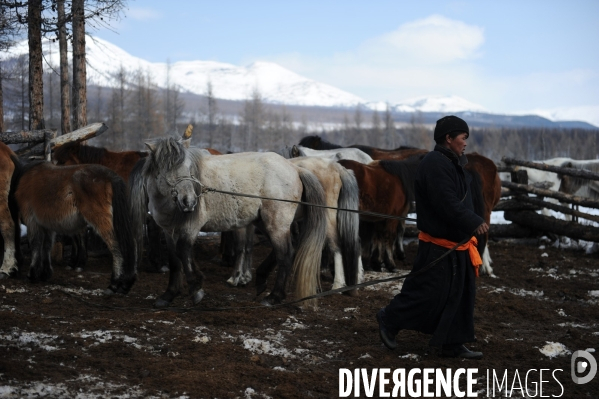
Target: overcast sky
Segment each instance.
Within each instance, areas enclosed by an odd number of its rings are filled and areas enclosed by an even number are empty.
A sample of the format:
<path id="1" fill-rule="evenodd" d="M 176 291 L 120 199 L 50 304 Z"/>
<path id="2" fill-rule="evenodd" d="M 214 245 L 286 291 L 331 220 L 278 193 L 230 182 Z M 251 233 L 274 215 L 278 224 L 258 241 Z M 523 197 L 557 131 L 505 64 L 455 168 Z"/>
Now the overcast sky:
<path id="1" fill-rule="evenodd" d="M 139 0 L 129 2 L 123 20 L 111 23 L 112 31 L 104 29 L 92 33 L 115 44 L 131 54 L 149 61 L 212 60 L 243 66 L 258 60 L 275 62 L 297 73 L 353 93 L 369 101 L 388 101 L 394 104 L 415 97 L 435 95 L 456 95 L 482 106 L 492 112 L 515 112 L 542 109 L 573 109 L 599 112 L 599 0 L 540 1 L 526 0 L 478 1 L 320 0 L 285 1 L 233 0 L 188 1 Z"/>

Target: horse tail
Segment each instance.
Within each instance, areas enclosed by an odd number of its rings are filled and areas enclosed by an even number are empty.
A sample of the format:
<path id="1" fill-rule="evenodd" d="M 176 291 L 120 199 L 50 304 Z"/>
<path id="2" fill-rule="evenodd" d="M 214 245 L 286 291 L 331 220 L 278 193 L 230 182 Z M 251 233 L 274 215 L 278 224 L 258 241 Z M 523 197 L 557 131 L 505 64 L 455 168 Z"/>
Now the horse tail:
<path id="1" fill-rule="evenodd" d="M 324 244 L 326 240 L 326 212 L 325 208 L 316 206 L 302 205 L 304 218 L 301 224 L 299 247 L 294 258 L 293 271 L 295 278 L 295 293 L 297 298 L 302 298 L 315 294 L 319 286 L 321 260 Z M 313 173 L 303 168 L 299 167 L 298 172 L 304 188 L 302 196 L 302 201 L 319 205 L 326 205 L 324 190 L 319 181 Z M 314 299 L 305 302 L 307 306 L 316 307 L 317 301 Z"/>
<path id="2" fill-rule="evenodd" d="M 474 212 L 484 220 L 485 218 L 485 203 L 483 193 L 483 186 L 482 179 L 477 170 L 472 169 L 468 171 L 472 174 L 472 181 L 470 185 L 471 194 Z M 488 237 L 488 234 L 477 235 L 478 243 L 477 248 L 482 258 L 483 257 L 486 249 Z M 481 269 L 481 274 L 492 274 L 492 270 L 490 266 L 483 261 L 483 265 Z"/>
<path id="3" fill-rule="evenodd" d="M 136 254 L 138 263 L 141 263 L 141 261 L 143 250 L 143 227 L 145 223 L 147 215 L 147 194 L 142 173 L 142 169 L 145 163 L 145 158 L 142 158 L 136 163 L 131 172 L 129 178 L 130 213 L 132 221 L 131 226 L 134 237 L 136 237 Z"/>
<path id="4" fill-rule="evenodd" d="M 344 269 L 346 285 L 353 285 L 358 283 L 359 269 L 359 263 L 361 252 L 359 233 L 359 214 L 355 212 L 337 211 L 337 227 L 340 240 Z M 347 169 L 336 163 L 334 164 L 340 175 L 342 186 L 339 194 L 338 207 L 357 211 L 359 208 L 359 191 L 357 182 L 353 171 Z"/>
<path id="5" fill-rule="evenodd" d="M 132 226 L 132 219 L 129 201 L 128 202 L 129 194 L 124 180 L 115 173 L 111 175 L 112 197 L 112 213 L 114 234 L 119 246 L 120 251 L 123 259 L 123 277 L 132 284 L 136 274 L 136 260 L 135 241 Z"/>

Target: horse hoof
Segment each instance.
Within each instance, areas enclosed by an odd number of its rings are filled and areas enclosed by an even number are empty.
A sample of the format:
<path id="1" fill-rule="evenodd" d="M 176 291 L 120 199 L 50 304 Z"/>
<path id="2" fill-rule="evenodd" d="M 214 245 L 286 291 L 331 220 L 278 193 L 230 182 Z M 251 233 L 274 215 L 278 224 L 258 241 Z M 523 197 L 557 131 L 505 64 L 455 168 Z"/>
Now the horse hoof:
<path id="1" fill-rule="evenodd" d="M 104 295 L 109 296 L 111 296 L 115 294 L 115 290 L 114 292 L 111 288 L 108 288 L 104 291 Z"/>
<path id="2" fill-rule="evenodd" d="M 204 298 L 205 294 L 204 290 L 202 288 L 193 295 L 193 299 L 194 305 L 196 305 Z"/>
<path id="3" fill-rule="evenodd" d="M 159 270 L 160 273 L 166 273 L 170 271 L 169 267 L 165 265 L 163 265 Z"/>
<path id="4" fill-rule="evenodd" d="M 156 308 L 165 308 L 169 306 L 170 304 L 170 302 L 160 298 L 159 298 L 155 301 L 154 306 Z"/>
<path id="5" fill-rule="evenodd" d="M 9 274 L 3 273 L 5 272 L 0 272 L 0 280 L 7 279 L 10 277 Z"/>
<path id="6" fill-rule="evenodd" d="M 278 298 L 268 295 L 270 296 L 265 297 L 260 303 L 264 306 L 270 306 L 268 307 L 275 305 L 282 303 L 281 302 Z"/>
<path id="7" fill-rule="evenodd" d="M 358 291 L 357 289 L 351 289 L 353 290 L 344 291 L 343 294 L 352 297 L 357 297 L 359 296 Z"/>
<path id="8" fill-rule="evenodd" d="M 227 281 L 228 284 L 232 287 L 236 287 L 238 285 L 236 279 L 235 279 L 232 277 L 230 277 Z"/>
<path id="9" fill-rule="evenodd" d="M 258 296 L 262 294 L 265 290 L 266 290 L 267 286 L 265 282 L 264 284 L 256 285 L 256 296 Z"/>

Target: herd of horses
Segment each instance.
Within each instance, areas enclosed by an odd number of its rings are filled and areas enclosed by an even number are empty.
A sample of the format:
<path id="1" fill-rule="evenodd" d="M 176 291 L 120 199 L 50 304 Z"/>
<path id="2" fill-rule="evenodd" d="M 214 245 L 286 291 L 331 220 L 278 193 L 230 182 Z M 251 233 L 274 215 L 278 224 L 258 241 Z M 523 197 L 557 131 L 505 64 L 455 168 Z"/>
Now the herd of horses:
<path id="1" fill-rule="evenodd" d="M 296 299 L 316 294 L 320 287 L 321 268 L 331 265 L 334 276 L 333 289 L 362 282 L 364 269 L 397 271 L 397 261 L 405 258 L 403 237 L 407 215 L 414 210 L 414 181 L 418 164 L 429 150 L 403 147 L 388 150 L 358 145 L 343 147 L 328 142 L 317 136 L 307 136 L 297 145 L 271 152 L 253 152 L 222 154 L 215 150 L 192 147 L 189 139 L 166 137 L 146 143 L 148 151 L 113 152 L 106 149 L 75 143 L 63 145 L 53 153 L 53 162 L 39 161 L 23 164 L 9 147 L 0 142 L 0 227 L 5 247 L 0 278 L 16 275 L 24 262 L 20 250 L 20 223 L 26 224 L 31 248 L 31 261 L 28 276 L 31 281 L 46 281 L 52 277 L 51 251 L 56 234 L 71 237 L 75 266 L 83 269 L 86 258 L 84 232 L 90 227 L 106 244 L 113 258 L 112 276 L 105 294 L 128 293 L 137 279 L 137 266 L 142 258 L 145 235 L 149 241 L 162 238 L 167 248 L 169 276 L 166 291 L 153 303 L 157 307 L 168 307 L 176 297 L 184 294 L 184 278 L 194 305 L 202 301 L 204 277 L 192 255 L 192 247 L 200 232 L 219 232 L 230 240 L 223 246 L 230 248 L 233 270 L 228 282 L 232 285 L 245 285 L 253 279 L 251 262 L 255 228 L 269 240 L 273 250 L 255 270 L 257 295 L 266 292 L 268 277 L 276 269 L 274 285 L 261 302 L 269 306 L 285 301 L 288 285 L 293 281 Z M 501 185 L 495 164 L 478 153 L 468 154 L 467 172 L 473 175 L 471 188 L 476 212 L 489 223 L 492 210 L 500 199 Z M 478 237 L 483 260 L 482 273 L 492 274 L 486 237 Z M 160 242 L 150 242 L 146 249 L 149 253 L 160 248 Z M 148 261 L 156 261 L 160 256 L 148 255 Z"/>

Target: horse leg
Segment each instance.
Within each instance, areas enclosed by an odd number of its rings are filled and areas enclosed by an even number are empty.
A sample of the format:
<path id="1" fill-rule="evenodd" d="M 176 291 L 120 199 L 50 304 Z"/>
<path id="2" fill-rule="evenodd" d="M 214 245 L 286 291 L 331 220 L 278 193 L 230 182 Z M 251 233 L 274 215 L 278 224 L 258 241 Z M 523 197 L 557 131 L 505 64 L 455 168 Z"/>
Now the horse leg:
<path id="1" fill-rule="evenodd" d="M 155 302 L 154 306 L 157 308 L 161 308 L 168 307 L 175 297 L 181 295 L 182 291 L 182 272 L 181 274 L 182 265 L 181 261 L 177 255 L 175 238 L 167 234 L 165 235 L 169 262 L 169 282 L 166 290 Z"/>
<path id="2" fill-rule="evenodd" d="M 267 281 L 268 277 L 272 271 L 276 267 L 277 263 L 276 255 L 274 249 L 269 253 L 269 254 L 265 260 L 261 262 L 256 271 L 256 295 L 258 296 L 266 290 L 267 286 Z"/>
<path id="3" fill-rule="evenodd" d="M 280 303 L 286 298 L 286 292 L 287 278 L 292 269 L 294 253 L 294 248 L 292 243 L 291 234 L 288 232 L 286 236 L 278 237 L 272 237 L 271 242 L 273 246 L 273 251 L 275 255 L 276 262 L 279 266 L 273 290 L 261 302 L 262 304 L 267 306 Z"/>
<path id="4" fill-rule="evenodd" d="M 235 234 L 232 230 L 227 232 L 222 232 L 221 237 L 220 248 L 219 248 L 221 255 L 221 264 L 224 266 L 234 266 L 235 262 L 235 243 Z"/>
<path id="5" fill-rule="evenodd" d="M 44 238 L 41 252 L 40 257 L 42 269 L 40 275 L 40 281 L 48 281 L 52 277 L 53 273 L 53 269 L 51 263 L 51 253 L 54 242 L 55 234 L 54 232 L 48 230 L 44 230 Z"/>
<path id="6" fill-rule="evenodd" d="M 52 274 L 51 264 L 49 262 L 49 258 L 51 249 L 45 241 L 49 240 L 51 245 L 51 236 L 40 226 L 30 223 L 28 227 L 28 234 L 32 249 L 31 262 L 28 274 L 29 280 L 33 282 L 40 281 L 44 281 L 50 278 Z M 49 265 L 49 271 L 44 269 Z M 48 253 L 44 253 L 46 249 L 48 249 Z"/>
<path id="7" fill-rule="evenodd" d="M 88 257 L 87 250 L 87 240 L 88 236 L 85 231 L 71 236 L 71 248 L 70 267 L 77 272 L 81 272 L 85 268 L 87 261 Z"/>
<path id="8" fill-rule="evenodd" d="M 252 277 L 252 258 L 254 243 L 255 227 L 251 224 L 246 232 L 246 238 L 244 252 L 245 250 L 245 261 L 242 268 L 242 276 L 240 280 L 240 284 L 244 286 L 251 281 Z"/>
<path id="9" fill-rule="evenodd" d="M 372 258 L 371 258 L 373 250 L 372 248 L 373 232 L 373 227 L 371 223 L 361 222 L 359 225 L 359 233 L 361 244 L 362 261 L 365 266 L 365 270 L 373 270 L 372 265 Z"/>
<path id="10" fill-rule="evenodd" d="M 161 235 L 162 230 L 156 223 L 152 217 L 148 216 L 146 220 L 147 237 L 148 259 L 150 266 L 146 268 L 146 272 L 157 273 L 164 273 L 168 271 L 168 268 L 162 264 Z"/>
<path id="11" fill-rule="evenodd" d="M 9 178 L 5 188 L 3 187 L 2 199 L 0 201 L 0 230 L 4 243 L 4 256 L 0 270 L 0 279 L 15 274 L 18 270 L 17 254 L 15 245 L 16 237 L 15 220 L 9 208 L 9 204 L 8 195 L 10 187 L 10 178 Z M 20 239 L 20 234 L 18 236 Z"/>
<path id="12" fill-rule="evenodd" d="M 330 240 L 328 247 L 328 252 L 332 253 L 333 257 L 334 265 L 334 279 L 332 289 L 340 288 L 346 286 L 344 267 L 343 260 L 341 252 L 337 243 Z"/>
<path id="13" fill-rule="evenodd" d="M 397 259 L 402 261 L 405 260 L 405 252 L 403 243 L 403 239 L 405 231 L 405 223 L 403 220 L 400 224 L 399 222 L 397 228 L 397 233 L 395 245 L 395 255 Z"/>
<path id="14" fill-rule="evenodd" d="M 251 247 L 248 252 L 248 246 L 247 242 L 250 231 L 254 229 L 254 225 L 249 225 L 249 226 L 232 231 L 228 238 L 230 241 L 229 245 L 233 246 L 234 252 L 234 267 L 232 275 L 227 281 L 228 285 L 235 286 L 239 285 L 239 284 L 243 274 L 247 256 L 251 258 Z M 252 239 L 253 241 L 253 234 Z"/>
<path id="15" fill-rule="evenodd" d="M 203 273 L 195 266 L 192 257 L 192 248 L 194 240 L 193 237 L 197 237 L 197 233 L 192 235 L 192 237 L 185 236 L 181 236 L 177 241 L 176 246 L 176 253 L 180 260 L 184 271 L 189 289 L 189 293 L 192 297 L 195 306 L 202 300 L 205 295 L 204 289 L 202 289 L 204 277 Z"/>

